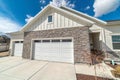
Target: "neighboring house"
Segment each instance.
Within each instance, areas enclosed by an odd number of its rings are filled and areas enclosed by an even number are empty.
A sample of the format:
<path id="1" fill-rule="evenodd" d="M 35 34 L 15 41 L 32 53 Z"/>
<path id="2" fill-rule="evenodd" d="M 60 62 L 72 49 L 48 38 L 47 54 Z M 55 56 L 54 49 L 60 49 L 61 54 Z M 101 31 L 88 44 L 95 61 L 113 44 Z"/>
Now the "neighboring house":
<path id="1" fill-rule="evenodd" d="M 65 7 L 60 7 L 60 8 L 50 5 L 49 5 L 46 7 L 39 13 L 34 17 L 34 19 L 27 23 L 20 31 L 12 33 L 8 33 L 11 35 L 11 46 L 10 44 L 11 55 L 18 56 L 22 56 L 23 58 L 30 59 L 42 60 L 55 61 L 61 62 L 76 63 L 81 62 L 88 63 L 91 61 L 87 58 L 90 54 L 90 50 L 93 49 L 101 50 L 106 51 L 106 52 L 108 56 L 107 57 L 111 59 L 119 59 L 120 53 L 120 21 L 114 21 L 106 22 L 87 15 L 69 8 Z"/>
<path id="2" fill-rule="evenodd" d="M 4 35 L 0 35 L 0 52 L 7 51 L 9 50 L 10 38 Z"/>

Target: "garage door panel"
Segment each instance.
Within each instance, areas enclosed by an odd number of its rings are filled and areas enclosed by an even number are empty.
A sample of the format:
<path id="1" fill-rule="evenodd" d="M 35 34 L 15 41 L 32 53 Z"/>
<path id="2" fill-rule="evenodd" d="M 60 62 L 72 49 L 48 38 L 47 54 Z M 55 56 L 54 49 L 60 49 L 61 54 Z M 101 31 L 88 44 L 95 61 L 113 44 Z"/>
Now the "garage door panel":
<path id="1" fill-rule="evenodd" d="M 38 42 L 40 43 L 36 42 L 33 44 L 35 44 L 34 49 L 35 59 L 40 60 L 56 61 L 62 62 L 66 62 L 73 63 L 74 59 L 73 61 L 73 42 Z"/>
<path id="2" fill-rule="evenodd" d="M 37 57 L 34 59 L 39 60 L 43 60 L 52 61 L 65 62 L 73 63 L 73 60 L 72 59 L 68 59 L 69 57 L 62 57 L 50 56 L 46 56 L 42 57 Z M 68 58 L 66 59 L 64 58 Z M 54 57 L 56 58 L 53 58 Z"/>
<path id="3" fill-rule="evenodd" d="M 64 58 L 62 59 L 69 58 L 71 59 L 73 57 L 69 57 L 73 55 L 65 54 L 60 55 L 62 54 L 55 55 L 58 53 L 54 54 L 51 54 L 47 53 L 50 55 L 37 55 L 35 56 L 40 56 L 52 58 L 60 58 L 60 59 Z"/>
<path id="4" fill-rule="evenodd" d="M 22 56 L 23 47 L 23 43 L 15 43 L 14 46 L 14 56 Z"/>

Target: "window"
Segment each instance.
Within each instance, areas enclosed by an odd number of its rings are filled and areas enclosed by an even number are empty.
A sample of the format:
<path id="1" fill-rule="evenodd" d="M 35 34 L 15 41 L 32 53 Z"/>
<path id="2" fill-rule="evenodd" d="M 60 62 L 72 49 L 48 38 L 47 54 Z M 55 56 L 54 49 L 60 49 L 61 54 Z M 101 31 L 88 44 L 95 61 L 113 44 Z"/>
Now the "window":
<path id="1" fill-rule="evenodd" d="M 48 22 L 52 22 L 53 18 L 51 14 L 49 17 L 48 15 Z"/>
<path id="2" fill-rule="evenodd" d="M 19 41 L 22 43 L 23 43 L 23 41 Z"/>
<path id="3" fill-rule="evenodd" d="M 72 40 L 70 39 L 63 39 L 62 42 L 72 42 Z"/>
<path id="4" fill-rule="evenodd" d="M 23 41 L 15 41 L 15 43 L 23 43 Z"/>
<path id="5" fill-rule="evenodd" d="M 36 40 L 33 42 L 41 42 L 41 40 Z"/>
<path id="6" fill-rule="evenodd" d="M 113 49 L 120 49 L 120 35 L 113 35 L 112 38 Z"/>
<path id="7" fill-rule="evenodd" d="M 57 40 L 52 40 L 52 42 L 60 42 L 60 40 L 56 39 Z"/>
<path id="8" fill-rule="evenodd" d="M 19 43 L 19 41 L 15 41 L 15 43 Z"/>
<path id="9" fill-rule="evenodd" d="M 42 40 L 42 42 L 50 42 L 50 40 Z"/>

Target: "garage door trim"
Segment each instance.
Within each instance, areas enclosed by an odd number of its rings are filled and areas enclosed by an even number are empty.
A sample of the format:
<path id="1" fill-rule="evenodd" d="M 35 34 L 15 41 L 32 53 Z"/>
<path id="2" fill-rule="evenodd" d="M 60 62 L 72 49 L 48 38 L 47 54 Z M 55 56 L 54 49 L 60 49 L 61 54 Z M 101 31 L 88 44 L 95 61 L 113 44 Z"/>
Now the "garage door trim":
<path id="1" fill-rule="evenodd" d="M 34 48 L 34 41 L 38 41 L 36 40 L 40 41 L 45 40 L 56 40 L 59 39 L 57 40 L 61 39 L 59 40 L 67 39 L 71 39 L 72 40 L 73 48 L 73 54 L 72 52 L 73 56 L 72 60 L 73 58 L 73 64 L 74 62 L 74 39 L 71 37 L 61 37 L 57 38 L 53 37 L 55 38 L 36 38 L 31 40 L 31 45 L 30 58 L 31 60 L 35 59 Z"/>
<path id="2" fill-rule="evenodd" d="M 12 49 L 11 53 L 12 51 L 11 56 L 15 56 L 15 52 L 14 54 L 15 48 L 15 42 L 19 41 L 17 42 L 23 42 L 25 40 L 21 39 L 15 39 L 17 40 L 12 40 L 11 45 L 12 43 L 11 49 L 12 47 L 11 51 Z M 22 54 L 22 53 L 21 52 L 21 54 Z M 22 57 L 22 56 L 21 55 L 21 57 Z"/>

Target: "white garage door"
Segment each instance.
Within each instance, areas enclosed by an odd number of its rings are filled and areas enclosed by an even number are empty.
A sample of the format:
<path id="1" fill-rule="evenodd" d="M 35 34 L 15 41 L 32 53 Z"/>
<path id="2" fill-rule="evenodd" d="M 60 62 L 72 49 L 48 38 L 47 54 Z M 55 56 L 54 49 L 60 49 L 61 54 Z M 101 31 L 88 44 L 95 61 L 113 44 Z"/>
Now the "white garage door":
<path id="1" fill-rule="evenodd" d="M 71 39 L 61 39 L 63 40 L 58 39 L 54 39 L 52 40 L 35 40 L 35 45 L 34 43 L 35 47 L 34 49 L 35 59 L 38 60 L 46 60 L 51 61 L 66 62 L 73 63 L 74 62 L 73 53 L 73 43 Z"/>
<path id="2" fill-rule="evenodd" d="M 23 41 L 16 41 L 14 45 L 14 56 L 22 56 L 23 46 Z"/>

